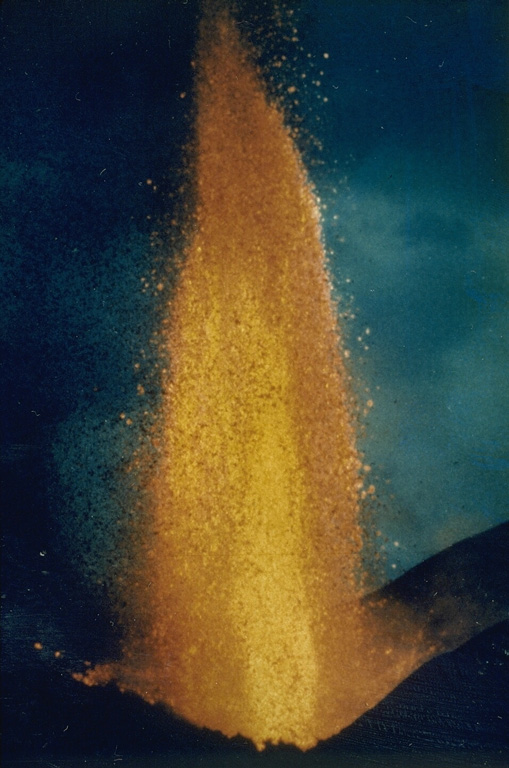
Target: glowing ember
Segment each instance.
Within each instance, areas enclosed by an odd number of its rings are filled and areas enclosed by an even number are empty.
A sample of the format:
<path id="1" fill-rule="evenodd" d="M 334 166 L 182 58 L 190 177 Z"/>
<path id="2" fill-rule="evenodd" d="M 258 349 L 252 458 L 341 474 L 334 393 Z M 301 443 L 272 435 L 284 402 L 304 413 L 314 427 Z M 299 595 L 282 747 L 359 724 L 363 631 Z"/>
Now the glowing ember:
<path id="1" fill-rule="evenodd" d="M 137 545 L 139 567 L 128 572 L 121 596 L 128 600 L 124 661 L 90 670 L 82 679 L 89 685 L 115 679 L 121 689 L 134 690 L 150 702 L 160 701 L 198 725 L 248 737 L 261 749 L 267 741 L 293 743 L 304 749 L 342 729 L 379 700 L 416 665 L 411 652 L 387 669 L 382 655 L 392 651 L 376 640 L 359 601 L 361 531 L 358 525 L 361 465 L 355 447 L 351 420 L 352 406 L 341 358 L 340 341 L 321 242 L 317 207 L 298 155 L 278 109 L 269 103 L 255 68 L 226 12 L 217 14 L 216 23 L 204 22 L 198 63 L 195 174 L 197 199 L 194 231 L 163 336 L 172 374 L 162 380 L 161 453 L 150 482 L 150 523 Z"/>

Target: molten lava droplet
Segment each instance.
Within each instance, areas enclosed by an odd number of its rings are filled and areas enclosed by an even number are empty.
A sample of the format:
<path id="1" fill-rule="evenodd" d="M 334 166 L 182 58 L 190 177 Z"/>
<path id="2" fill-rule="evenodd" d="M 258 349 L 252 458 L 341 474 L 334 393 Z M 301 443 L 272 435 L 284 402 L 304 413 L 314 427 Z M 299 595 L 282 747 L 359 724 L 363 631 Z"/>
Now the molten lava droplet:
<path id="1" fill-rule="evenodd" d="M 171 317 L 161 332 L 172 369 L 162 379 L 161 451 L 148 488 L 147 525 L 137 544 L 137 564 L 127 575 L 122 597 L 128 601 L 124 660 L 78 676 L 90 684 L 114 678 L 122 689 L 134 690 L 150 702 L 163 702 L 194 723 L 233 736 L 240 733 L 262 748 L 266 742 L 291 742 L 305 749 L 342 729 L 379 700 L 402 675 L 398 673 L 380 690 L 372 685 L 374 660 L 358 592 L 361 540 L 358 506 L 361 464 L 355 449 L 351 400 L 346 381 L 336 318 L 322 245 L 317 206 L 301 162 L 279 109 L 270 103 L 248 52 L 240 41 L 237 27 L 225 12 L 204 21 L 198 59 L 195 165 L 196 193 L 195 227 L 171 306 Z"/>

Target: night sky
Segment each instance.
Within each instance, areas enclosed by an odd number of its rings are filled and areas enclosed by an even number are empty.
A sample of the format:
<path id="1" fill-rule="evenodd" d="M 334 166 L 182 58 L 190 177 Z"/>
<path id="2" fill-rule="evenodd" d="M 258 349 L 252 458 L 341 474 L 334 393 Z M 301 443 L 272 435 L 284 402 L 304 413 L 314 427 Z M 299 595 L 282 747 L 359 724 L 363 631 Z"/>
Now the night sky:
<path id="1" fill-rule="evenodd" d="M 261 759 L 279 764 L 339 765 L 335 756 L 363 754 L 393 756 L 401 749 L 442 750 L 473 752 L 507 753 L 507 700 L 503 700 L 502 674 L 509 650 L 508 626 L 500 625 L 418 671 L 393 696 L 327 747 L 302 757 L 274 750 L 259 758 L 243 743 L 230 746 L 115 690 L 88 690 L 71 679 L 68 670 L 84 659 L 105 658 L 118 641 L 106 598 L 87 583 L 83 565 L 111 561 L 115 551 L 115 520 L 130 490 L 119 493 L 119 469 L 132 447 L 137 428 L 127 431 L 118 414 L 139 412 L 138 383 L 151 380 L 151 336 L 158 322 L 162 300 L 144 279 L 165 274 L 178 246 L 151 248 L 151 234 L 166 217 L 180 216 L 187 182 L 185 146 L 192 133 L 192 67 L 199 9 L 196 0 L 4 0 L 0 5 L 1 67 L 1 194 L 2 409 L 4 669 L 7 684 L 5 746 L 15 756 L 56 754 L 107 755 L 110 763 L 119 744 L 123 755 L 173 752 L 175 765 L 244 765 Z M 321 204 L 323 231 L 359 405 L 360 443 L 378 492 L 372 508 L 387 579 L 395 577 L 448 546 L 507 521 L 509 379 L 507 245 L 509 241 L 507 120 L 508 108 L 507 4 L 496 0 L 376 0 L 319 0 L 291 3 L 300 43 L 270 37 L 273 5 L 247 1 L 238 3 L 243 29 L 260 50 L 271 93 L 283 99 L 289 124 L 299 128 L 298 143 Z M 157 404 L 157 387 L 147 388 L 148 403 Z M 270 66 L 274 54 L 287 56 L 282 67 Z M 363 416 L 363 404 L 370 398 L 375 406 Z M 287 93 L 295 84 L 298 104 Z"/>

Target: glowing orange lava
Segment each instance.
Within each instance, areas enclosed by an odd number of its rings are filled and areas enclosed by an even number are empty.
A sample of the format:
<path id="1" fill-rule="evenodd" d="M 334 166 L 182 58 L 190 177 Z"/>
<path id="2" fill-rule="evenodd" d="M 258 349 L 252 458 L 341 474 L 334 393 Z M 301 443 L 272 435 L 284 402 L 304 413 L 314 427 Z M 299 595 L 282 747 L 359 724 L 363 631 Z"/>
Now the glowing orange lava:
<path id="1" fill-rule="evenodd" d="M 127 574 L 122 596 L 130 601 L 124 660 L 89 672 L 84 679 L 89 685 L 115 679 L 121 688 L 135 691 L 151 702 L 161 701 L 194 723 L 233 736 L 240 733 L 262 748 L 266 742 L 291 742 L 304 749 L 341 730 L 381 698 L 416 665 L 412 653 L 386 671 L 382 658 L 392 650 L 373 643 L 373 635 L 359 599 L 361 532 L 359 527 L 360 463 L 355 447 L 351 400 L 321 239 L 317 206 L 301 162 L 279 109 L 269 102 L 256 69 L 230 17 L 223 12 L 204 23 L 197 66 L 195 171 L 196 193 L 195 227 L 162 336 L 172 371 L 162 379 L 161 454 L 150 481 L 148 525 L 137 544 L 140 565 Z"/>

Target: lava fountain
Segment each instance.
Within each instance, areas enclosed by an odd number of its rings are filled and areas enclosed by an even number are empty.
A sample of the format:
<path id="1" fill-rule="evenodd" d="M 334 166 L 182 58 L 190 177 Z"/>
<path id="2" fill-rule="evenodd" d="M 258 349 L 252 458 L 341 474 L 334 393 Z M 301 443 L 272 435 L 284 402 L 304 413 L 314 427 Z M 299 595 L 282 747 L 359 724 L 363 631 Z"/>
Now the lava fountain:
<path id="1" fill-rule="evenodd" d="M 259 74 L 230 14 L 221 10 L 203 22 L 197 62 L 194 174 L 196 196 L 193 230 L 161 337 L 169 373 L 162 373 L 159 456 L 147 482 L 145 522 L 136 533 L 136 563 L 126 572 L 122 592 L 125 636 L 124 660 L 97 667 L 79 678 L 92 685 L 114 679 L 121 689 L 134 691 L 150 702 L 161 702 L 194 723 L 232 736 L 241 733 L 261 748 L 268 742 L 289 742 L 306 749 L 345 727 L 380 699 L 418 664 L 414 653 L 407 648 L 398 662 L 379 638 L 360 599 L 362 537 L 359 522 L 359 500 L 362 490 L 361 464 L 354 442 L 353 404 L 342 359 L 341 340 L 323 251 L 317 204 L 299 156 L 279 109 L 269 101 Z"/>

